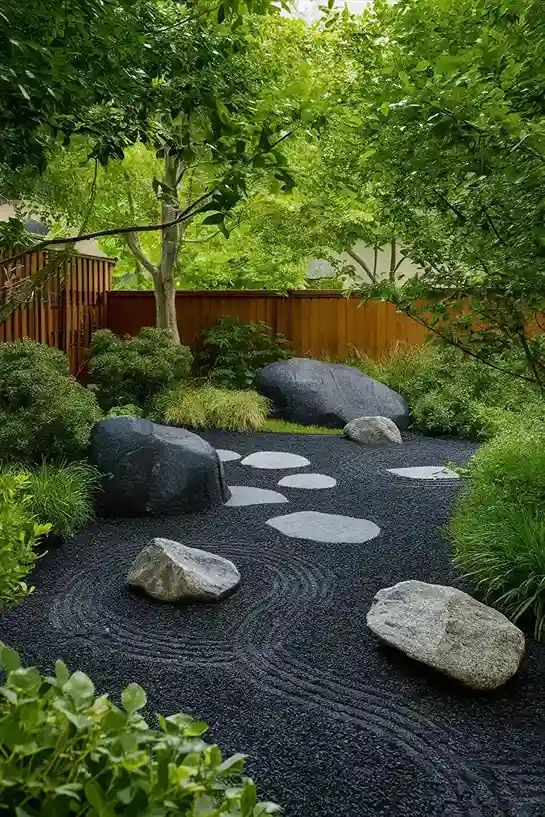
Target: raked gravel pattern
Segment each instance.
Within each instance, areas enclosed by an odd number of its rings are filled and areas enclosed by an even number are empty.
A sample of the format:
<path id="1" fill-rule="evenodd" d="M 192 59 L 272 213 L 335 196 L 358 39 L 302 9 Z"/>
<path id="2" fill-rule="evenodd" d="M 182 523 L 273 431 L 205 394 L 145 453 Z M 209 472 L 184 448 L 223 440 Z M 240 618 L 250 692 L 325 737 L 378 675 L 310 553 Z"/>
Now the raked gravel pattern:
<path id="1" fill-rule="evenodd" d="M 415 481 L 394 476 L 386 469 L 465 462 L 475 448 L 467 443 L 405 435 L 404 446 L 371 449 L 334 436 L 215 433 L 205 434 L 214 446 L 247 455 L 259 450 L 289 452 L 308 458 L 307 472 L 320 472 L 339 480 L 335 488 L 319 491 L 289 489 L 289 505 L 278 505 L 278 513 L 312 511 L 366 518 L 381 527 L 380 535 L 362 544 L 325 544 L 290 538 L 264 523 L 275 513 L 272 505 L 222 508 L 192 516 L 99 521 L 40 560 L 32 577 L 37 591 L 20 606 L 0 617 L 0 638 L 20 649 L 27 660 L 50 672 L 57 656 L 92 675 L 98 689 L 117 696 L 128 681 L 140 682 L 149 692 L 149 713 L 187 711 L 210 723 L 210 737 L 227 752 L 240 751 L 250 755 L 249 772 L 257 777 L 260 795 L 281 802 L 291 817 L 539 817 L 545 802 L 545 648 L 529 639 L 528 656 L 519 675 L 505 688 L 491 695 L 473 694 L 378 643 L 364 622 L 376 590 L 408 578 L 460 586 L 442 535 L 462 480 Z M 154 536 L 166 537 L 231 558 L 242 574 L 241 586 L 232 596 L 216 605 L 182 606 L 158 603 L 125 587 L 125 574 L 136 555 Z M 224 464 L 228 482 L 273 490 L 285 472 L 246 468 L 236 461 Z"/>

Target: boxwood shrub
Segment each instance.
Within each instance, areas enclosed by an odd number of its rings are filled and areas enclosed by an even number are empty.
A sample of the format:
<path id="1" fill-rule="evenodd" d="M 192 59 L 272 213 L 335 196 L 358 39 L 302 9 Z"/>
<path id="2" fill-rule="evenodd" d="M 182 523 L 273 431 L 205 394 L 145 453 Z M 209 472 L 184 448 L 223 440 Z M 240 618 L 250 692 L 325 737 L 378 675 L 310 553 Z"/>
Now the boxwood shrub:
<path id="1" fill-rule="evenodd" d="M 193 358 L 188 347 L 174 343 L 168 331 L 156 328 L 146 327 L 135 337 L 121 338 L 109 330 L 100 330 L 94 333 L 89 350 L 89 368 L 91 379 L 101 405 L 106 411 L 115 406 L 124 406 L 133 405 L 146 411 L 154 398 L 162 391 L 174 387 L 189 376 Z"/>
<path id="2" fill-rule="evenodd" d="M 93 424 L 101 415 L 95 396 L 70 376 L 67 358 L 62 352 L 26 338 L 10 343 L 0 343 L 0 458 L 40 461 L 44 458 L 80 458 L 87 448 Z"/>
<path id="3" fill-rule="evenodd" d="M 54 675 L 45 677 L 35 668 L 21 666 L 20 658 L 13 649 L 0 643 L 0 662 L 6 674 L 0 697 L 0 802 L 6 813 L 26 817 L 175 817 L 263 817 L 281 810 L 274 803 L 257 801 L 255 783 L 243 775 L 245 758 L 239 754 L 224 758 L 218 746 L 207 744 L 202 738 L 207 726 L 184 713 L 158 717 L 157 727 L 151 727 L 140 712 L 146 705 L 146 694 L 138 684 L 130 684 L 122 691 L 120 707 L 113 703 L 106 694 L 96 695 L 93 681 L 81 671 L 71 673 L 62 661 L 56 662 Z"/>

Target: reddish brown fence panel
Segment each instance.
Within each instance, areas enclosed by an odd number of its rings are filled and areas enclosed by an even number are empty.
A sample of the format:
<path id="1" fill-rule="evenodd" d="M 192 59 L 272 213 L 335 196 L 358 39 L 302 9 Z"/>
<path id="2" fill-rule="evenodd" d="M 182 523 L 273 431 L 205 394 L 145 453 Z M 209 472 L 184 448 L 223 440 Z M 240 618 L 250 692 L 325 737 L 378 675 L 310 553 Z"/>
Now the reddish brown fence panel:
<path id="1" fill-rule="evenodd" d="M 27 303 L 17 308 L 0 327 L 0 342 L 29 337 L 62 350 L 68 355 L 71 371 L 78 374 L 85 364 L 86 352 L 92 331 L 105 325 L 106 303 L 107 293 L 111 286 L 111 275 L 115 260 L 107 258 L 78 255 L 72 259 L 70 270 L 64 273 L 60 271 L 45 282 L 41 295 L 37 294 Z M 0 292 L 4 298 L 11 287 L 44 267 L 50 253 L 27 253 L 15 262 L 3 263 L 0 255 Z"/>
<path id="2" fill-rule="evenodd" d="M 178 323 L 183 343 L 193 346 L 197 345 L 200 331 L 211 326 L 221 317 L 232 316 L 244 321 L 265 321 L 274 331 L 283 333 L 291 340 L 297 353 L 305 356 L 339 358 L 346 358 L 355 348 L 377 359 L 384 355 L 398 342 L 418 345 L 424 342 L 427 336 L 424 328 L 397 311 L 391 304 L 380 302 L 363 302 L 356 297 L 346 298 L 335 291 L 294 291 L 285 296 L 263 291 L 202 291 L 198 292 L 178 292 L 176 303 Z M 152 326 L 155 322 L 154 295 L 150 292 L 117 291 L 108 293 L 106 325 L 118 334 L 135 334 L 144 326 Z"/>

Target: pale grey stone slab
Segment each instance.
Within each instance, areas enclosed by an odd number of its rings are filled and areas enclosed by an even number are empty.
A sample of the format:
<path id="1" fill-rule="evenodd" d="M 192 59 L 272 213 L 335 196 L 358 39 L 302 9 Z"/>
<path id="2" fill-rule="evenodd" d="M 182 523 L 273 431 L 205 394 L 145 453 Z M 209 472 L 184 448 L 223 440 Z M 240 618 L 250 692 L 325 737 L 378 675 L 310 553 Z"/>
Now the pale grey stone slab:
<path id="1" fill-rule="evenodd" d="M 295 538 L 327 543 L 362 543 L 376 537 L 380 532 L 380 528 L 370 520 L 352 517 L 313 511 L 303 511 L 268 519 L 267 524 L 288 536 Z"/>
<path id="2" fill-rule="evenodd" d="M 241 455 L 233 450 L 216 449 L 219 457 L 220 461 L 225 462 L 233 461 L 241 459 Z"/>
<path id="3" fill-rule="evenodd" d="M 286 452 L 266 451 L 260 451 L 245 457 L 240 464 L 256 468 L 273 470 L 276 469 L 282 469 L 301 468 L 310 465 L 310 461 L 304 457 L 299 455 Z"/>
<path id="4" fill-rule="evenodd" d="M 337 483 L 336 479 L 324 474 L 301 472 L 303 473 L 294 474 L 283 477 L 277 484 L 281 487 L 287 487 L 307 489 L 325 489 L 334 487 Z"/>
<path id="5" fill-rule="evenodd" d="M 287 503 L 288 499 L 280 493 L 272 490 L 263 489 L 250 486 L 229 486 L 231 497 L 226 504 L 227 507 L 237 507 L 262 504 Z"/>
<path id="6" fill-rule="evenodd" d="M 443 466 L 420 466 L 418 467 L 409 467 L 394 469 L 388 469 L 389 472 L 402 477 L 413 479 L 424 479 L 428 480 L 447 479 L 459 479 L 459 474 Z"/>
<path id="7" fill-rule="evenodd" d="M 191 548 L 174 541 L 156 537 L 151 543 L 140 552 L 130 568 L 127 578 L 129 585 L 143 589 L 149 595 L 159 600 L 168 602 L 215 601 L 220 600 L 233 591 L 240 582 L 240 573 L 231 561 L 215 554 L 199 549 Z"/>
<path id="8" fill-rule="evenodd" d="M 503 685 L 517 672 L 525 652 L 525 639 L 523 633 L 500 612 L 477 601 L 457 588 L 409 580 L 381 590 L 375 595 L 372 606 L 367 615 L 367 624 L 378 637 L 393 647 L 474 689 L 491 690 Z"/>

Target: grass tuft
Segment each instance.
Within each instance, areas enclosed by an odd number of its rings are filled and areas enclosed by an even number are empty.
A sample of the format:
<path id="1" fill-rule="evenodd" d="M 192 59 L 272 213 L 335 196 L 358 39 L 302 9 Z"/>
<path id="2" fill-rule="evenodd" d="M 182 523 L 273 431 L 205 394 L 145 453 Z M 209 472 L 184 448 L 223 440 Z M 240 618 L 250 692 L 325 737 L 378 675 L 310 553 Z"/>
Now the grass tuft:
<path id="1" fill-rule="evenodd" d="M 51 524 L 51 532 L 63 536 L 71 535 L 82 528 L 94 518 L 94 509 L 93 494 L 98 484 L 99 474 L 94 468 L 85 462 L 62 462 L 58 463 L 44 463 L 40 466 L 32 466 L 12 464 L 1 470 L 6 474 L 19 474 L 27 477 L 25 492 L 28 496 L 27 508 L 40 524 Z"/>
<path id="2" fill-rule="evenodd" d="M 227 390 L 208 385 L 195 388 L 183 388 L 170 392 L 161 402 L 159 411 L 165 423 L 198 428 L 213 428 L 240 431 L 252 431 L 260 429 L 266 420 L 271 405 L 266 398 L 251 390 Z"/>
<path id="3" fill-rule="evenodd" d="M 482 447 L 471 462 L 467 471 L 467 486 L 460 497 L 451 522 L 450 531 L 454 545 L 454 561 L 466 580 L 471 582 L 482 599 L 501 610 L 514 622 L 532 621 L 537 639 L 545 637 L 545 518 L 543 511 L 545 500 L 545 428 L 533 426 L 529 429 L 519 427 L 505 432 Z"/>
<path id="4" fill-rule="evenodd" d="M 304 425 L 297 423 L 274 418 L 268 418 L 259 430 L 263 431 L 288 434 L 288 433 L 301 434 L 316 434 L 343 435 L 343 429 L 325 427 L 314 425 Z"/>

